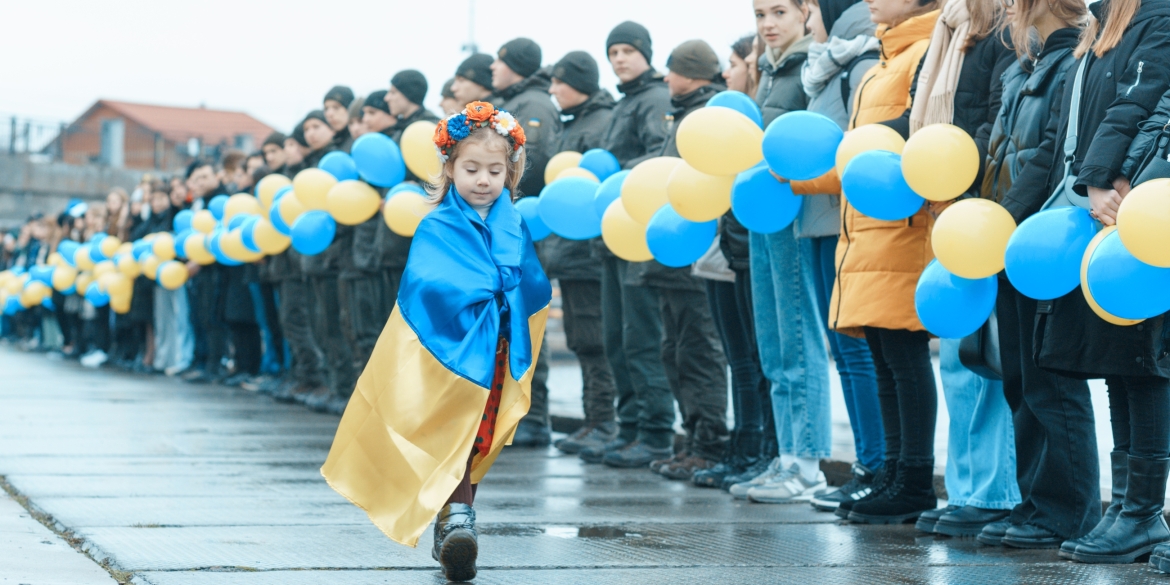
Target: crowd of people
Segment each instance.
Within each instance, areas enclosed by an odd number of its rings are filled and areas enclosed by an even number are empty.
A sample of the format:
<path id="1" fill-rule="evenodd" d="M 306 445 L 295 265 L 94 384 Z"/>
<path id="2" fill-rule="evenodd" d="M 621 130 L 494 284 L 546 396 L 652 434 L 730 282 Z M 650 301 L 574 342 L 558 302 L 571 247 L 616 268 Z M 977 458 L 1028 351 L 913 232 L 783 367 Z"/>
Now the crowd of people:
<path id="1" fill-rule="evenodd" d="M 1059 549 L 1062 557 L 1088 563 L 1131 562 L 1152 552 L 1155 566 L 1170 570 L 1170 531 L 1162 515 L 1170 460 L 1170 335 L 1162 316 L 1128 328 L 1101 320 L 1079 289 L 1051 302 L 1026 298 L 1000 277 L 997 306 L 999 372 L 966 366 L 958 340 L 941 340 L 942 393 L 950 415 L 945 480 L 949 505 L 939 508 L 933 481 L 938 391 L 926 332 L 915 313 L 914 287 L 931 258 L 931 226 L 948 203 L 929 203 L 908 220 L 889 222 L 866 217 L 843 200 L 836 171 L 812 181 L 792 181 L 792 190 L 806 197 L 795 224 L 774 234 L 750 233 L 729 213 L 720 220 L 718 245 L 691 268 L 626 262 L 597 240 L 575 241 L 552 236 L 537 246 L 545 272 L 558 283 L 567 344 L 581 364 L 585 423 L 554 446 L 591 464 L 644 470 L 760 503 L 805 502 L 855 523 L 915 523 L 922 532 L 977 537 L 984 545 Z M 549 159 L 558 152 L 606 149 L 627 169 L 657 156 L 679 156 L 675 135 L 682 120 L 725 89 L 755 96 L 766 125 L 786 112 L 806 110 L 826 115 L 846 130 L 881 123 L 907 137 L 928 124 L 952 123 L 973 137 L 985 162 L 966 196 L 997 200 L 1020 222 L 1066 195 L 1108 227 L 1131 186 L 1163 172 L 1170 68 L 1157 56 L 1170 50 L 1170 0 L 1008 0 L 753 0 L 757 31 L 731 45 L 726 69 L 714 47 L 691 40 L 671 50 L 665 74 L 653 69 L 651 33 L 639 23 L 621 22 L 604 41 L 620 100 L 599 85 L 599 66 L 587 52 L 571 52 L 548 67 L 537 43 L 523 37 L 462 61 L 441 89 L 444 116 L 480 100 L 512 113 L 526 134 L 527 171 L 512 196 L 539 196 Z M 136 280 L 131 312 L 113 316 L 75 296 L 53 295 L 53 306 L 7 318 L 3 331 L 95 366 L 107 361 L 126 370 L 164 372 L 194 383 L 220 382 L 340 414 L 392 310 L 411 244 L 377 217 L 354 227 L 341 226 L 325 253 L 302 257 L 293 250 L 241 267 L 190 264 L 186 288 L 168 292 L 143 277 Z M 199 160 L 170 180 L 147 178 L 131 196 L 115 189 L 104 203 L 72 203 L 59 217 L 35 217 L 4 241 L 4 267 L 42 264 L 59 241 L 108 233 L 125 241 L 167 229 L 178 209 L 202 209 L 212 197 L 248 190 L 270 172 L 292 176 L 365 133 L 380 132 L 397 141 L 409 124 L 440 119 L 423 106 L 429 83 L 419 72 L 405 69 L 363 99 L 339 85 L 287 135 L 274 132 L 257 153 L 228 152 L 218 162 Z M 857 453 L 850 482 L 830 489 L 819 466 L 830 454 L 830 363 L 840 379 Z M 1104 378 L 1108 384 L 1113 446 L 1110 506 L 1102 513 L 1094 417 L 1086 380 Z M 547 349 L 542 349 L 532 384 L 531 408 L 516 430 L 513 446 L 549 446 Z M 681 412 L 686 441 L 675 449 L 675 406 Z M 726 425 L 730 382 L 734 425 Z"/>

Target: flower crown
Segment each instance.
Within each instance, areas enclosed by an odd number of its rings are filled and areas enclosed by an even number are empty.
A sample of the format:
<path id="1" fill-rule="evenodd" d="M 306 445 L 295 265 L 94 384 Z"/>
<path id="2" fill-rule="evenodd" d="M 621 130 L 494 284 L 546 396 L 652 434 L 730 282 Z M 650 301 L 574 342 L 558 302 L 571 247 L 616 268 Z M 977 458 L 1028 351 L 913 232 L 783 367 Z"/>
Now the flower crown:
<path id="1" fill-rule="evenodd" d="M 474 129 L 490 127 L 509 140 L 513 148 L 510 158 L 512 162 L 518 161 L 526 141 L 524 130 L 510 113 L 497 109 L 490 103 L 477 101 L 468 104 L 463 111 L 438 122 L 433 139 L 443 164 L 448 161 L 450 148 L 469 136 Z"/>

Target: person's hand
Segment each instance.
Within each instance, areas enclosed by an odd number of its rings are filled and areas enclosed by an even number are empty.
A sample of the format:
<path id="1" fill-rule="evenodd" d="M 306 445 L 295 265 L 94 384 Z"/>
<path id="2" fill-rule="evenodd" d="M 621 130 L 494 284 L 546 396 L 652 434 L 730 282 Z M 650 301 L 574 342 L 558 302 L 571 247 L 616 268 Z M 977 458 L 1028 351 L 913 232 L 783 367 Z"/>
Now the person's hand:
<path id="1" fill-rule="evenodd" d="M 1088 195 L 1091 207 L 1090 215 L 1106 226 L 1115 225 L 1118 210 L 1122 200 L 1122 197 L 1116 189 L 1103 189 L 1089 186 L 1088 189 Z"/>
<path id="2" fill-rule="evenodd" d="M 1132 186 L 1128 178 L 1124 176 L 1119 176 L 1118 178 L 1114 179 L 1112 183 L 1114 190 L 1116 190 L 1122 198 L 1126 197 L 1132 189 Z"/>
<path id="3" fill-rule="evenodd" d="M 188 273 L 188 278 L 193 277 L 199 273 L 201 269 L 201 265 L 193 261 L 187 261 L 186 266 Z"/>

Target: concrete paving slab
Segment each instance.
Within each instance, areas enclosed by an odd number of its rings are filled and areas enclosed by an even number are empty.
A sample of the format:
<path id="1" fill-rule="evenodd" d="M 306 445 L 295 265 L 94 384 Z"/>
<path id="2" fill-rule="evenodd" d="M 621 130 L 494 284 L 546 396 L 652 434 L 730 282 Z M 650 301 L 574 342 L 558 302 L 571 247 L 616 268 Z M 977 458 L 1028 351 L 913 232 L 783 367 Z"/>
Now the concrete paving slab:
<path id="1" fill-rule="evenodd" d="M 116 585 L 116 581 L 103 569 L 91 560 L 71 547 L 64 541 L 29 515 L 27 511 L 5 493 L 0 491 L 0 585 Z"/>

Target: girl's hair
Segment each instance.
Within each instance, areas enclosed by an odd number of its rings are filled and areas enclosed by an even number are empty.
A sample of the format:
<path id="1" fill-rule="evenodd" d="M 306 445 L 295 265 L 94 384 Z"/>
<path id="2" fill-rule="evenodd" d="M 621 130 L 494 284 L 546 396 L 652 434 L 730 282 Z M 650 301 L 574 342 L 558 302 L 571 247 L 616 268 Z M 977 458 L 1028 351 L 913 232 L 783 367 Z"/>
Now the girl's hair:
<path id="1" fill-rule="evenodd" d="M 753 50 L 753 43 L 757 35 L 753 34 L 742 37 L 731 45 L 732 51 L 740 58 L 746 60 Z"/>
<path id="2" fill-rule="evenodd" d="M 1092 50 L 1097 57 L 1101 57 L 1118 45 L 1124 33 L 1141 5 L 1141 0 L 1111 0 L 1104 16 L 1106 24 L 1102 31 L 1098 19 L 1090 15 L 1088 19 L 1088 24 L 1082 32 L 1080 42 L 1075 51 L 1075 57 L 1080 58 Z"/>
<path id="3" fill-rule="evenodd" d="M 1081 28 L 1086 24 L 1087 6 L 1083 0 L 1016 0 L 1016 11 L 1013 18 L 1004 19 L 1002 27 L 1011 29 L 1011 38 L 1017 55 L 1021 58 L 1032 60 L 1036 59 L 1033 30 L 1034 14 L 1041 1 L 1046 2 L 1050 12 L 1063 22 Z"/>
<path id="4" fill-rule="evenodd" d="M 974 47 L 976 43 L 988 37 L 1002 27 L 1005 11 L 1001 0 L 965 0 L 970 17 L 970 31 L 964 47 L 964 52 Z"/>
<path id="5" fill-rule="evenodd" d="M 426 187 L 432 201 L 436 204 L 442 201 L 453 184 L 452 177 L 455 171 L 455 165 L 459 157 L 460 150 L 467 144 L 474 143 L 484 144 L 490 148 L 499 149 L 504 157 L 506 166 L 505 187 L 510 191 L 513 201 L 519 197 L 518 187 L 525 170 L 526 160 L 526 149 L 521 149 L 517 161 L 511 159 L 512 145 L 510 141 L 491 127 L 474 128 L 468 136 L 450 147 L 447 160 L 434 183 Z"/>

